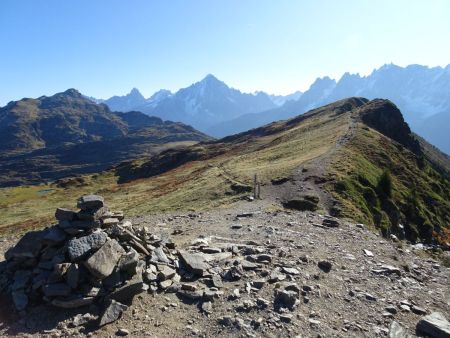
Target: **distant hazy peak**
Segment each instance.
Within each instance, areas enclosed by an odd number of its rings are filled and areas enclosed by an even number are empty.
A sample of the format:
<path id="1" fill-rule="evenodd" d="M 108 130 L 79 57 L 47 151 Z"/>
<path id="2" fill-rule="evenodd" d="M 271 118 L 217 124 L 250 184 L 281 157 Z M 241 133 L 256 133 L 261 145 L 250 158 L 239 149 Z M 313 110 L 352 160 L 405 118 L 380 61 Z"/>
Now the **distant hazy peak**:
<path id="1" fill-rule="evenodd" d="M 211 81 L 209 82 L 213 81 L 212 82 L 216 81 L 221 82 L 219 79 L 212 74 L 208 74 L 199 82 L 206 82 Z"/>
<path id="2" fill-rule="evenodd" d="M 131 96 L 138 96 L 143 98 L 143 96 L 138 89 L 134 87 L 133 89 L 132 87 L 132 89 L 128 95 Z"/>
<path id="3" fill-rule="evenodd" d="M 152 95 L 149 99 L 150 101 L 159 100 L 160 100 L 164 98 L 168 97 L 172 95 L 172 93 L 170 90 L 164 89 L 160 89 Z"/>

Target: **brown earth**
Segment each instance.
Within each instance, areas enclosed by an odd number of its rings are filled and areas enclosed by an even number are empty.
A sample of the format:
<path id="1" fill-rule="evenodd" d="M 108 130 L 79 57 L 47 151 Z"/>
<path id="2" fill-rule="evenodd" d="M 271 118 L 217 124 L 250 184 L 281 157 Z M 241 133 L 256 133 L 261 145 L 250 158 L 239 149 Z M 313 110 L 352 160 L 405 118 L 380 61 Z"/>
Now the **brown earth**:
<path id="1" fill-rule="evenodd" d="M 132 305 L 119 320 L 96 331 L 85 330 L 79 332 L 80 328 L 65 328 L 64 319 L 67 324 L 76 312 L 64 312 L 45 305 L 30 310 L 23 319 L 10 311 L 12 307 L 6 298 L 2 295 L 0 310 L 0 335 L 7 337 L 75 337 L 79 336 L 114 337 L 121 328 L 128 330 L 131 337 L 375 337 L 386 337 L 391 323 L 395 320 L 405 326 L 411 335 L 415 335 L 415 327 L 422 315 L 407 310 L 415 305 L 428 313 L 439 311 L 445 315 L 450 313 L 450 270 L 436 260 L 409 245 L 390 241 L 373 232 L 340 220 L 340 227 L 330 228 L 321 226 L 324 216 L 317 213 L 280 210 L 277 205 L 266 201 L 245 202 L 241 201 L 229 208 L 200 213 L 180 214 L 159 214 L 134 218 L 132 223 L 136 226 L 148 226 L 153 232 L 170 235 L 179 249 L 188 247 L 191 241 L 199 237 L 207 238 L 211 247 L 233 243 L 256 246 L 273 257 L 271 264 L 263 264 L 260 269 L 246 272 L 239 281 L 223 283 L 224 296 L 213 301 L 210 315 L 202 312 L 199 304 L 185 301 L 170 293 L 149 294 L 143 293 L 136 297 Z M 274 308 L 274 291 L 279 283 L 265 283 L 259 291 L 246 292 L 246 284 L 256 280 L 269 279 L 264 273 L 270 273 L 277 267 L 298 269 L 299 275 L 284 274 L 287 281 L 296 283 L 303 291 L 300 297 L 300 304 L 292 310 L 282 314 Z M 0 252 L 4 253 L 19 238 L 11 237 L 0 240 Z M 400 269 L 391 274 L 376 274 L 383 264 Z M 318 261 L 326 260 L 332 264 L 331 271 L 327 273 L 318 268 Z M 270 302 L 266 310 L 253 306 L 260 297 Z M 232 324 L 223 326 L 220 321 L 225 316 L 230 316 Z M 280 315 L 292 314 L 291 323 L 285 323 Z M 230 299 L 234 289 L 240 289 L 240 298 Z M 235 218 L 245 212 L 251 213 L 250 217 Z M 243 225 L 240 229 L 232 229 L 233 224 Z M 196 283 L 200 288 L 203 284 L 201 278 Z M 371 258 L 364 249 L 374 253 Z M 409 305 L 401 309 L 401 302 Z"/>

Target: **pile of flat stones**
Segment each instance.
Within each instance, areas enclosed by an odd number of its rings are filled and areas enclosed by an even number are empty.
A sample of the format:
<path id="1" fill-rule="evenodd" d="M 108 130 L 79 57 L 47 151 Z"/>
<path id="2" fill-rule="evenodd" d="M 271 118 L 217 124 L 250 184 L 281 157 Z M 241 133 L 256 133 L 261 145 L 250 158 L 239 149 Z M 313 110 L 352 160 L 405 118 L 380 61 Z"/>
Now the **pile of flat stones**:
<path id="1" fill-rule="evenodd" d="M 68 320 L 74 326 L 89 325 L 102 326 L 116 321 L 132 302 L 134 296 L 142 292 L 155 293 L 159 292 L 176 293 L 178 297 L 200 305 L 200 309 L 208 314 L 211 310 L 211 303 L 223 297 L 223 282 L 238 280 L 249 270 L 257 268 L 260 263 L 270 263 L 272 256 L 251 249 L 255 243 L 247 245 L 229 244 L 218 247 L 211 246 L 207 238 L 197 238 L 184 250 L 177 250 L 170 238 L 153 233 L 149 228 L 136 225 L 125 219 L 123 212 L 111 212 L 105 204 L 103 197 L 96 195 L 87 195 L 77 199 L 78 212 L 59 207 L 54 214 L 58 223 L 42 230 L 28 232 L 10 249 L 5 253 L 5 261 L 0 262 L 0 291 L 10 294 L 16 310 L 24 317 L 30 307 L 45 304 L 65 309 L 79 309 L 74 318 Z M 280 294 L 280 302 L 287 301 L 291 307 L 294 301 L 288 289 Z M 242 260 L 242 251 L 246 251 L 246 260 Z"/>
<path id="2" fill-rule="evenodd" d="M 93 305 L 100 309 L 98 318 L 100 326 L 118 319 L 136 294 L 145 291 L 156 291 L 167 288 L 180 278 L 177 272 L 179 265 L 178 253 L 173 243 L 150 233 L 148 229 L 135 229 L 130 221 L 124 220 L 123 212 L 111 212 L 105 204 L 103 197 L 96 195 L 87 195 L 77 199 L 78 212 L 58 207 L 55 214 L 58 223 L 43 230 L 27 232 L 17 244 L 5 253 L 5 260 L 0 265 L 0 291 L 5 291 L 10 294 L 15 308 L 20 314 L 25 315 L 28 307 L 44 303 L 48 303 L 56 307 L 68 309 L 92 307 Z M 195 255 L 190 262 L 195 265 Z M 186 254 L 188 261 L 190 256 Z"/>

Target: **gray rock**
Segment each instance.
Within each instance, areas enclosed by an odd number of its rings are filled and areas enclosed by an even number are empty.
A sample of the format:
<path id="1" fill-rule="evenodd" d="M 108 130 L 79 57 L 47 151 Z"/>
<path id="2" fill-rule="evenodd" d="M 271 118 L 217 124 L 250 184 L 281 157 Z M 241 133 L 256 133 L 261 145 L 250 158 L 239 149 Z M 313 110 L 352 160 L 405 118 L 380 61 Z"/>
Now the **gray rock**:
<path id="1" fill-rule="evenodd" d="M 286 267 L 282 267 L 282 271 L 285 273 L 289 274 L 290 275 L 296 275 L 300 274 L 300 271 L 294 268 Z"/>
<path id="2" fill-rule="evenodd" d="M 169 279 L 167 280 L 160 281 L 159 286 L 160 284 L 161 289 L 165 290 L 170 287 L 173 283 L 173 281 Z"/>
<path id="3" fill-rule="evenodd" d="M 385 308 L 386 311 L 392 314 L 396 314 L 398 312 L 395 306 L 389 306 Z"/>
<path id="4" fill-rule="evenodd" d="M 63 276 L 65 275 L 71 264 L 72 263 L 63 263 L 59 264 L 55 264 L 53 270 L 48 279 L 48 283 L 52 283 L 59 282 L 63 280 Z"/>
<path id="5" fill-rule="evenodd" d="M 112 300 L 108 305 L 104 311 L 100 319 L 99 325 L 100 327 L 113 322 L 120 318 L 120 317 L 124 311 L 128 308 L 126 305 L 122 304 L 121 303 L 114 300 Z"/>
<path id="6" fill-rule="evenodd" d="M 368 257 L 374 257 L 374 255 L 372 251 L 365 249 L 363 249 L 364 254 Z"/>
<path id="7" fill-rule="evenodd" d="M 88 230 L 96 228 L 98 228 L 101 226 L 101 222 L 99 221 L 78 220 L 77 220 L 70 222 L 71 227 L 64 229 L 67 233 L 67 230 L 73 228 L 79 231 L 80 230 Z"/>
<path id="8" fill-rule="evenodd" d="M 52 284 L 48 284 L 44 285 L 43 290 L 45 296 L 50 297 L 63 296 L 67 296 L 71 293 L 71 289 L 67 284 L 63 283 L 56 283 Z"/>
<path id="9" fill-rule="evenodd" d="M 118 225 L 120 222 L 118 218 L 113 217 L 109 217 L 107 218 L 103 218 L 101 222 L 103 227 L 106 228 L 116 225 Z"/>
<path id="10" fill-rule="evenodd" d="M 420 307 L 414 305 L 411 307 L 411 311 L 416 314 L 420 315 L 424 315 L 428 312 L 426 310 Z"/>
<path id="11" fill-rule="evenodd" d="M 161 247 L 158 247 L 154 249 L 151 256 L 151 262 L 160 263 L 170 263 L 170 260 L 169 260 Z"/>
<path id="12" fill-rule="evenodd" d="M 251 284 L 254 288 L 259 289 L 260 289 L 265 285 L 267 281 L 264 279 L 257 279 L 259 280 L 255 280 L 251 282 Z"/>
<path id="13" fill-rule="evenodd" d="M 96 195 L 87 195 L 80 197 L 77 202 L 77 207 L 81 209 L 82 210 L 96 210 L 102 208 L 104 205 L 104 199 L 102 196 Z"/>
<path id="14" fill-rule="evenodd" d="M 329 273 L 330 272 L 332 267 L 332 263 L 328 261 L 324 260 L 318 262 L 318 267 L 323 271 L 327 273 Z"/>
<path id="15" fill-rule="evenodd" d="M 195 274 L 199 276 L 203 276 L 204 272 L 209 268 L 209 265 L 206 263 L 205 258 L 201 253 L 189 253 L 184 251 L 180 251 L 179 254 L 181 259 L 186 266 L 188 270 Z"/>
<path id="16" fill-rule="evenodd" d="M 55 218 L 59 221 L 71 221 L 75 219 L 76 218 L 76 214 L 74 211 L 64 208 L 57 208 L 55 212 Z"/>
<path id="17" fill-rule="evenodd" d="M 82 210 L 77 213 L 77 217 L 79 220 L 88 221 L 96 221 L 100 220 L 101 217 L 107 214 L 109 210 L 106 206 L 105 206 L 95 210 Z"/>
<path id="18" fill-rule="evenodd" d="M 208 301 L 207 302 L 203 302 L 201 306 L 202 311 L 204 311 L 206 313 L 212 313 L 212 302 Z"/>
<path id="19" fill-rule="evenodd" d="M 129 333 L 129 330 L 122 328 L 120 328 L 116 333 L 117 336 L 125 336 L 129 335 L 130 331 Z"/>
<path id="20" fill-rule="evenodd" d="M 211 278 L 212 280 L 212 285 L 217 288 L 222 288 L 223 286 L 222 278 L 217 274 L 213 274 Z"/>
<path id="21" fill-rule="evenodd" d="M 368 293 L 365 294 L 366 299 L 372 301 L 376 301 L 377 299 L 376 297 Z"/>
<path id="22" fill-rule="evenodd" d="M 417 331 L 418 331 L 427 335 L 434 338 L 450 338 L 450 324 L 443 314 L 438 312 L 434 312 L 422 318 L 418 323 L 416 327 Z"/>
<path id="23" fill-rule="evenodd" d="M 82 259 L 92 252 L 94 250 L 98 249 L 104 245 L 108 239 L 107 235 L 103 232 L 94 232 L 92 234 L 78 238 L 73 239 L 68 241 L 67 249 L 69 257 L 72 262 Z"/>
<path id="24" fill-rule="evenodd" d="M 9 260 L 13 258 L 33 258 L 38 256 L 43 245 L 43 241 L 42 241 L 44 234 L 45 236 L 45 231 L 32 231 L 25 234 L 14 247 L 8 250 L 5 254 L 5 259 Z"/>
<path id="25" fill-rule="evenodd" d="M 67 237 L 66 232 L 61 229 L 57 226 L 54 226 L 46 230 L 42 240 L 43 240 L 44 243 L 53 244 L 51 245 L 63 243 L 66 238 Z"/>
<path id="26" fill-rule="evenodd" d="M 393 321 L 390 325 L 388 335 L 389 338 L 405 338 L 409 337 L 406 330 L 401 324 L 396 321 Z"/>
<path id="27" fill-rule="evenodd" d="M 82 313 L 78 314 L 71 320 L 70 325 L 74 327 L 76 327 L 87 324 L 87 323 L 96 319 L 96 316 L 93 315 L 89 313 L 81 314 Z"/>
<path id="28" fill-rule="evenodd" d="M 177 295 L 183 298 L 185 298 L 194 301 L 200 300 L 203 296 L 203 292 L 199 290 L 195 291 L 193 291 L 181 289 L 182 290 L 178 290 Z"/>
<path id="29" fill-rule="evenodd" d="M 32 289 L 35 290 L 36 290 L 41 287 L 45 284 L 47 284 L 48 278 L 50 274 L 50 271 L 42 270 L 38 273 L 38 274 L 33 277 L 32 284 Z"/>
<path id="30" fill-rule="evenodd" d="M 99 279 L 103 279 L 110 275 L 113 271 L 117 263 L 123 254 L 125 254 L 125 251 L 122 247 L 116 240 L 112 239 L 107 241 L 104 245 L 89 258 L 84 264 L 91 274 L 95 277 Z"/>
<path id="31" fill-rule="evenodd" d="M 338 220 L 332 219 L 325 219 L 322 221 L 322 225 L 326 226 L 327 227 L 339 227 L 340 224 Z"/>
<path id="32" fill-rule="evenodd" d="M 80 278 L 80 268 L 77 263 L 72 263 L 74 264 L 71 264 L 67 271 L 66 276 L 66 281 L 69 286 L 73 289 L 77 288 Z"/>
<path id="33" fill-rule="evenodd" d="M 12 285 L 11 286 L 11 290 L 15 291 L 16 290 L 23 289 L 26 287 L 30 280 L 32 275 L 31 271 L 27 270 L 17 270 L 14 274 L 14 281 Z"/>
<path id="34" fill-rule="evenodd" d="M 281 314 L 280 316 L 280 320 L 283 322 L 290 323 L 292 321 L 293 315 L 288 313 L 284 314 Z"/>
<path id="35" fill-rule="evenodd" d="M 135 274 L 136 272 L 136 268 L 139 261 L 139 254 L 135 249 L 131 248 L 126 254 L 122 256 L 118 263 L 118 267 L 120 271 L 122 271 L 126 272 L 130 274 Z"/>
<path id="36" fill-rule="evenodd" d="M 131 301 L 134 297 L 136 295 L 144 291 L 144 285 L 142 277 L 142 272 L 143 266 L 138 266 L 136 274 L 121 287 L 113 291 L 110 296 L 112 300 L 113 299 L 117 301 L 127 303 Z"/>
<path id="37" fill-rule="evenodd" d="M 14 305 L 17 311 L 21 311 L 25 309 L 27 307 L 28 303 L 28 298 L 26 294 L 25 295 L 24 290 L 18 290 L 12 292 L 12 297 Z"/>
<path id="38" fill-rule="evenodd" d="M 283 290 L 277 290 L 276 293 L 274 303 L 275 301 L 275 307 L 279 309 L 282 308 L 287 308 L 292 311 L 299 302 L 298 296 L 297 292 L 293 291 Z"/>
<path id="39" fill-rule="evenodd" d="M 175 270 L 167 266 L 164 266 L 158 273 L 158 278 L 160 281 L 164 281 L 168 279 L 170 279 L 175 276 L 176 272 Z"/>
<path id="40" fill-rule="evenodd" d="M 256 264 L 248 261 L 247 260 L 243 260 L 242 262 L 241 260 L 241 264 L 244 270 L 253 270 L 258 268 L 260 266 Z"/>
<path id="41" fill-rule="evenodd" d="M 56 307 L 67 309 L 71 309 L 86 306 L 92 304 L 94 300 L 94 297 L 88 297 L 74 296 L 69 298 L 59 299 L 57 298 L 52 300 L 51 304 Z"/>

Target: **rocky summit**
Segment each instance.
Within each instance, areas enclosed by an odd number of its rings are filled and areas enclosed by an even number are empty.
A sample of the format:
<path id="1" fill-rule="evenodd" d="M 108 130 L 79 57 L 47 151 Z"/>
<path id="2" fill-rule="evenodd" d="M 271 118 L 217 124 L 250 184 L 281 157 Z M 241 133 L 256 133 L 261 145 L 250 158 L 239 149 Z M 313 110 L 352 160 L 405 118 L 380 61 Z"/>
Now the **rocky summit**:
<path id="1" fill-rule="evenodd" d="M 5 252 L 6 260 L 0 263 L 1 274 L 0 281 L 2 309 L 15 308 L 10 314 L 0 313 L 6 325 L 0 329 L 0 334 L 33 337 L 135 336 L 140 337 L 320 337 L 449 337 L 448 302 L 449 269 L 430 257 L 419 258 L 417 246 L 402 244 L 396 238 L 386 239 L 371 231 L 363 224 L 355 224 L 330 216 L 308 211 L 268 210 L 264 201 L 243 202 L 230 209 L 184 214 L 162 214 L 126 219 L 123 212 L 110 211 L 101 195 L 86 195 L 77 200 L 78 211 L 58 207 L 55 214 L 58 223 L 42 230 L 28 232 L 20 238 L 10 238 L 15 244 Z M 0 244 L 2 251 L 13 243 L 8 239 Z"/>

